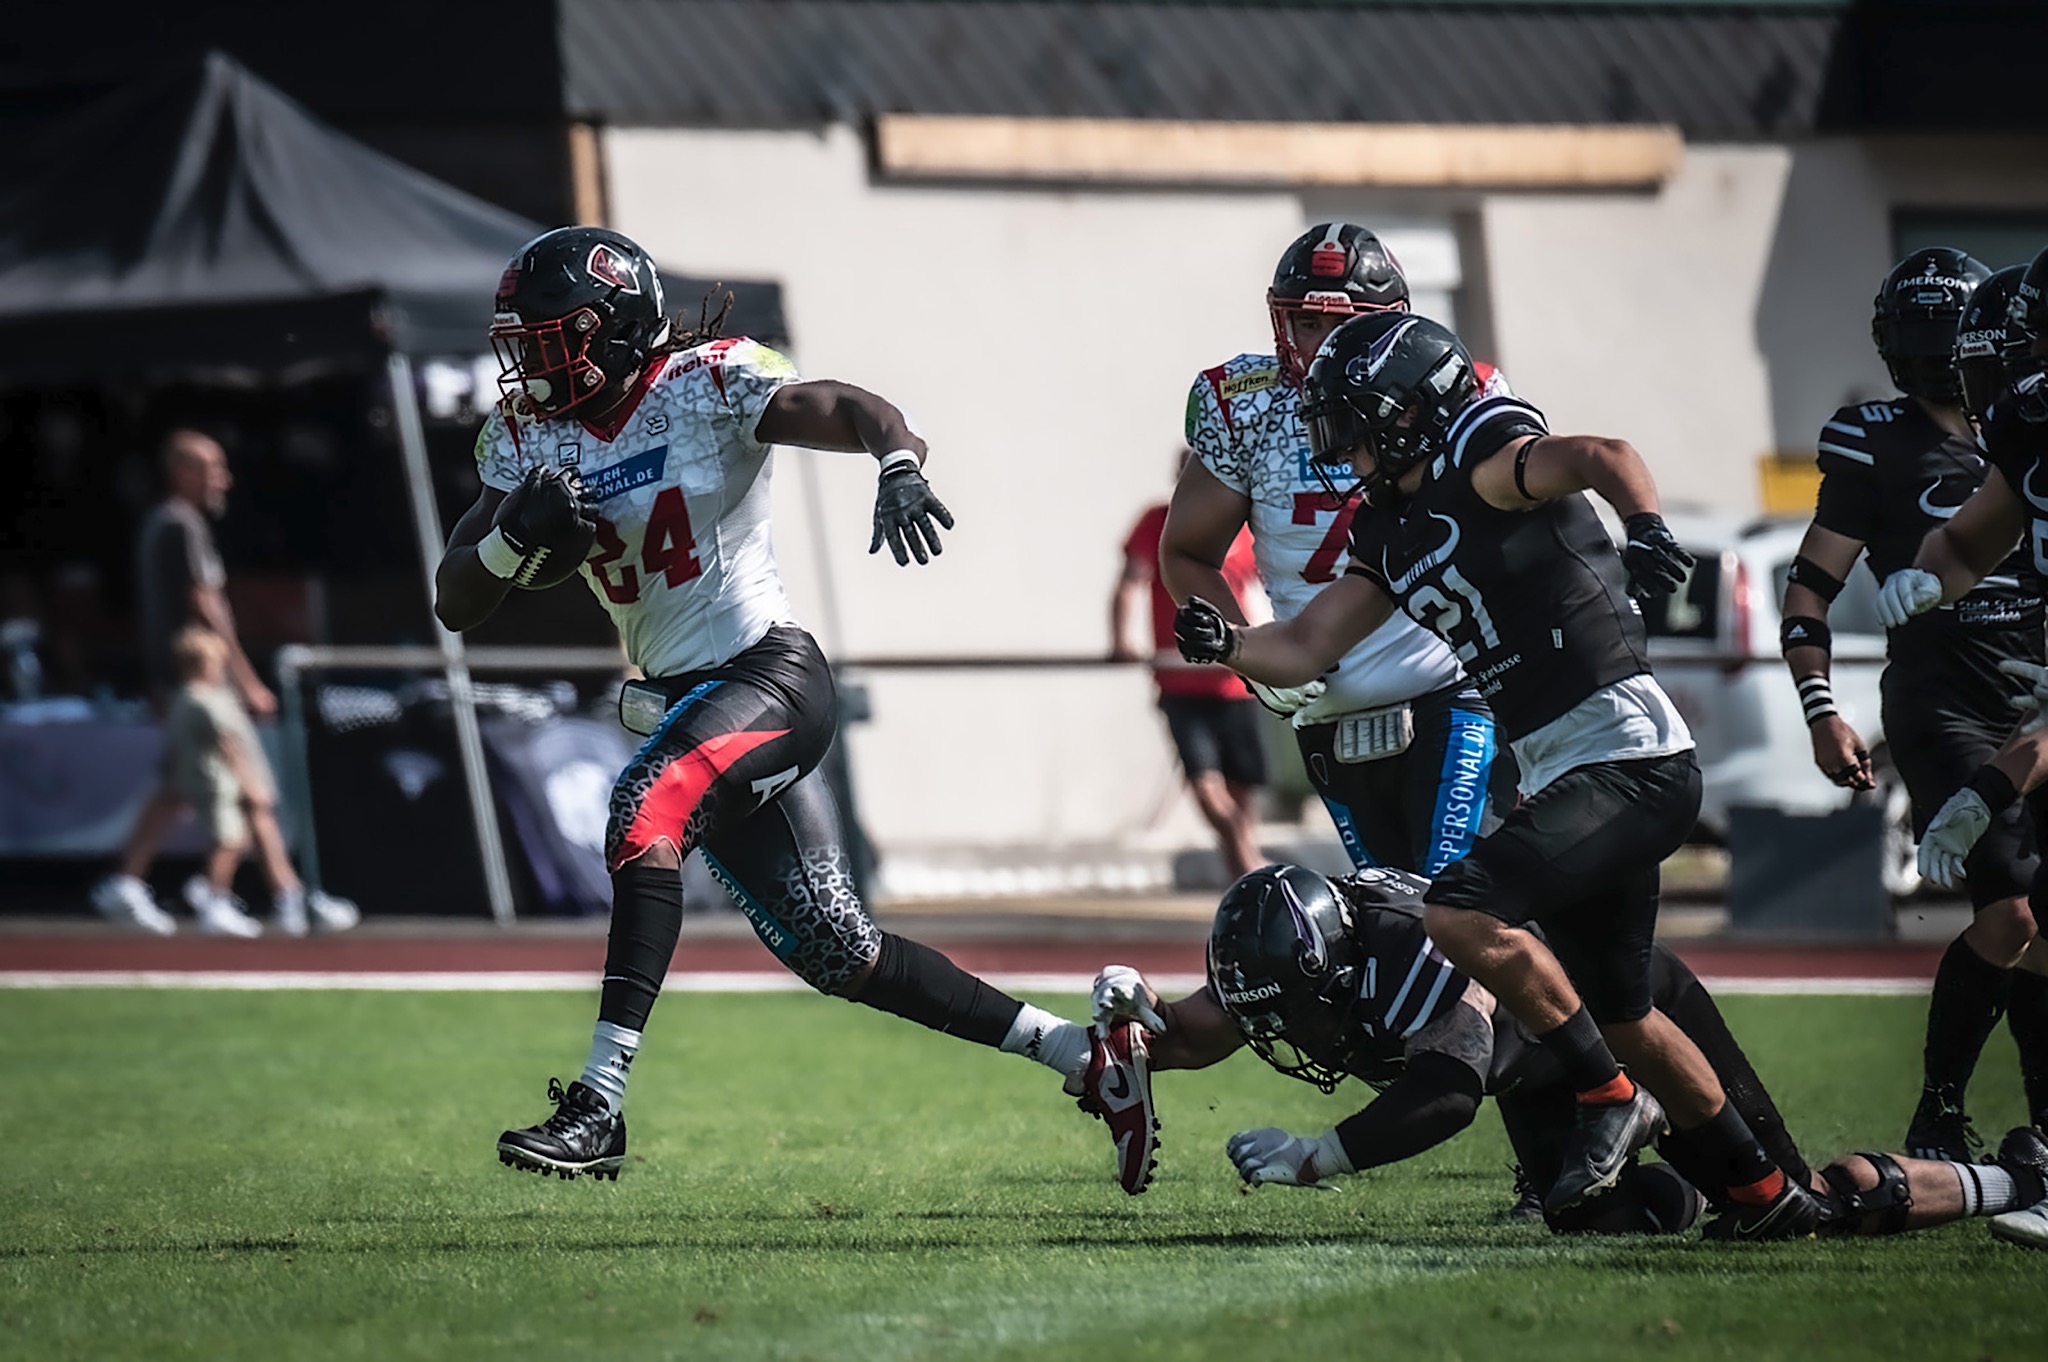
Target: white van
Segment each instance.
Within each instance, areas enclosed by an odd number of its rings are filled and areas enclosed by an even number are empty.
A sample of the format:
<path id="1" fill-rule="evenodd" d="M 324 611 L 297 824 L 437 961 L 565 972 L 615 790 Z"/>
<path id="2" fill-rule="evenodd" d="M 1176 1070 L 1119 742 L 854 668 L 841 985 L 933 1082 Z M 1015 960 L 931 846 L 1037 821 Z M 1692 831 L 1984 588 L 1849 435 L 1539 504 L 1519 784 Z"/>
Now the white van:
<path id="1" fill-rule="evenodd" d="M 1697 561 L 1681 590 L 1644 607 L 1655 673 L 1693 730 L 1703 775 L 1704 794 L 1698 835 L 1705 841 L 1725 840 L 1730 807 L 1753 805 L 1800 813 L 1826 813 L 1855 800 L 1881 803 L 1885 813 L 1885 882 L 1894 897 L 1907 897 L 1920 887 L 1908 794 L 1890 761 L 1880 719 L 1879 676 L 1885 661 L 1885 634 L 1875 612 L 1877 584 L 1860 560 L 1829 613 L 1833 642 L 1833 688 L 1838 708 L 1871 750 L 1878 781 L 1876 791 L 1853 796 L 1822 776 L 1813 762 L 1807 724 L 1779 649 L 1780 605 L 1788 571 L 1808 524 L 1806 518 L 1740 520 L 1674 512 L 1666 515 L 1673 534 Z"/>

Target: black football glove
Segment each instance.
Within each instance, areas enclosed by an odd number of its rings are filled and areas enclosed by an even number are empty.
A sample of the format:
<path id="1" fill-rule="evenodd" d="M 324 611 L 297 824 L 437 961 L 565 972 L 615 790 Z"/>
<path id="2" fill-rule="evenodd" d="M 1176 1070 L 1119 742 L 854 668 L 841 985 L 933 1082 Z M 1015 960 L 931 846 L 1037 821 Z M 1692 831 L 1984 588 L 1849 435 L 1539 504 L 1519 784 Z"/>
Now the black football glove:
<path id="1" fill-rule="evenodd" d="M 521 484 L 508 494 L 496 518 L 497 526 L 514 549 L 525 555 L 539 549 L 586 542 L 596 532 L 597 503 L 574 470 L 541 464 L 528 470 Z"/>
<path id="2" fill-rule="evenodd" d="M 1648 600 L 1671 594 L 1684 583 L 1695 561 L 1692 555 L 1678 544 L 1661 516 L 1654 512 L 1640 512 L 1626 517 L 1623 523 L 1628 538 L 1622 552 L 1629 596 L 1639 600 Z"/>
<path id="3" fill-rule="evenodd" d="M 1197 596 L 1191 596 L 1175 613 L 1174 628 L 1179 652 L 1185 660 L 1195 663 L 1226 663 L 1237 654 L 1240 642 L 1239 630 L 1227 620 L 1214 605 Z"/>
<path id="4" fill-rule="evenodd" d="M 920 565 L 943 552 L 934 521 L 950 530 L 954 528 L 953 516 L 934 494 L 920 470 L 914 464 L 902 463 L 881 475 L 873 517 L 873 533 L 869 553 L 878 552 L 885 538 L 898 565 L 906 565 L 913 554 Z"/>

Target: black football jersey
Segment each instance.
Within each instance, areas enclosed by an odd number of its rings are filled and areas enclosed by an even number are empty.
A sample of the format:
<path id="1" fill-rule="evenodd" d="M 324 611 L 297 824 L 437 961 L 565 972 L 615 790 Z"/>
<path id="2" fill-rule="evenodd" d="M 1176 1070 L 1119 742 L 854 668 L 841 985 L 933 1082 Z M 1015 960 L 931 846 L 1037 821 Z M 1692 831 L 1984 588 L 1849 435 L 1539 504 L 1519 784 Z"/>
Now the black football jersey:
<path id="1" fill-rule="evenodd" d="M 1558 718 L 1607 685 L 1650 671 L 1642 612 L 1627 594 L 1621 557 L 1585 494 L 1560 498 L 1521 512 L 1492 508 L 1473 488 L 1469 471 L 1519 436 L 1548 433 L 1540 411 L 1516 398 L 1495 396 L 1467 408 L 1448 430 L 1449 451 L 1435 460 L 1414 495 L 1360 508 L 1352 521 L 1350 572 L 1364 575 L 1385 590 L 1406 613 L 1447 640 L 1490 705 L 1509 740 L 1518 740 Z"/>
<path id="2" fill-rule="evenodd" d="M 1880 582 L 1894 572 L 1911 566 L 1925 536 L 1955 514 L 1986 478 L 1990 466 L 1974 442 L 1949 434 L 1914 400 L 1905 398 L 1841 408 L 1823 427 L 1818 444 L 1822 479 L 1813 523 L 1866 544 L 1865 565 Z M 1930 694 L 1940 692 L 1945 703 L 1960 703 L 2000 721 L 2011 718 L 2005 699 L 2016 685 L 1995 668 L 2003 657 L 2039 658 L 2044 620 L 2040 576 L 2022 546 L 1972 591 L 1953 604 L 1917 617 L 1890 633 L 1887 650 L 1896 678 L 1927 678 Z"/>
<path id="3" fill-rule="evenodd" d="M 1363 953 L 1355 1021 L 1362 1038 L 1351 1059 L 1353 1075 L 1381 1085 L 1399 1073 L 1410 1037 L 1454 1006 L 1464 995 L 1469 980 L 1444 957 L 1423 929 L 1423 896 L 1430 882 L 1408 872 L 1390 869 L 1368 869 L 1332 881 L 1351 911 L 1355 937 Z"/>

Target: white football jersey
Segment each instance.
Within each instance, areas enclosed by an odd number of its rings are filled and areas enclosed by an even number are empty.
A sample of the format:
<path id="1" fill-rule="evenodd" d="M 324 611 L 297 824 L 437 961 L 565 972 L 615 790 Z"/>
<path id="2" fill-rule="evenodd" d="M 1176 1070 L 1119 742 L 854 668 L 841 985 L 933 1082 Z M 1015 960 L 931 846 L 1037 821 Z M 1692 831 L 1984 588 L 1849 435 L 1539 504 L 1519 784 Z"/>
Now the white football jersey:
<path id="1" fill-rule="evenodd" d="M 1351 507 L 1335 508 L 1315 471 L 1297 389 L 1286 384 L 1273 354 L 1242 354 L 1199 375 L 1189 392 L 1185 438 L 1196 456 L 1220 483 L 1247 496 L 1256 564 L 1277 619 L 1291 618 L 1345 570 Z M 1344 713 L 1403 701 L 1455 684 L 1464 675 L 1452 651 L 1436 636 L 1397 610 L 1389 621 L 1350 650 L 1324 678 L 1330 688 L 1323 706 Z M 1506 386 L 1495 371 L 1486 370 L 1489 393 Z"/>
<path id="2" fill-rule="evenodd" d="M 480 477 L 487 486 L 510 492 L 534 463 L 575 468 L 599 504 L 597 543 L 580 572 L 621 633 L 629 660 L 651 678 L 718 666 L 758 641 L 772 625 L 795 621 L 774 559 L 770 531 L 770 448 L 758 440 L 754 430 L 772 393 L 798 377 L 789 359 L 749 338 L 722 339 L 659 359 L 643 396 L 617 429 L 601 433 L 571 418 L 508 427 L 501 409 L 489 417 L 475 445 Z"/>

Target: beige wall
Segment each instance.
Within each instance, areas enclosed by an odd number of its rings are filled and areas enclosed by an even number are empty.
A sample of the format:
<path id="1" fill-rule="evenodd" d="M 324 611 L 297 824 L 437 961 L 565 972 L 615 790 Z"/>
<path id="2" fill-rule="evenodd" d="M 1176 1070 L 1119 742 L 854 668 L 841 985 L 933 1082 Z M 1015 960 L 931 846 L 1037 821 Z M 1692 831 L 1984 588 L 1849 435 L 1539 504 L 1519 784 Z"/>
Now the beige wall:
<path id="1" fill-rule="evenodd" d="M 1678 175 L 1656 192 L 1447 194 L 1384 190 L 1311 192 L 892 185 L 874 182 L 860 136 L 837 126 L 818 133 L 611 129 L 604 146 L 614 224 L 682 269 L 781 279 L 800 367 L 880 390 L 910 410 L 933 445 L 932 482 L 960 519 L 942 561 L 919 571 L 866 555 L 873 468 L 844 456 L 785 454 L 778 479 L 778 551 L 802 616 L 839 656 L 1099 655 L 1121 538 L 1144 505 L 1166 493 L 1187 387 L 1196 370 L 1270 341 L 1261 294 L 1278 249 L 1311 221 L 1340 215 L 1383 227 L 1429 282 L 1429 299 L 1494 353 L 1558 428 L 1624 435 L 1643 449 L 1670 502 L 1746 516 L 1757 507 L 1759 454 L 1805 447 L 1834 406 L 1889 390 L 1868 341 L 1868 300 L 1891 261 L 1890 213 L 1899 206 L 2033 207 L 2048 203 L 2048 157 L 2038 145 L 1836 139 L 1772 146 L 1690 146 Z M 1054 672 L 875 672 L 876 719 L 853 737 L 864 817 L 883 847 L 1202 843 L 1206 837 L 1184 802 L 1165 801 L 1174 768 L 1139 672 L 1073 669 Z"/>

